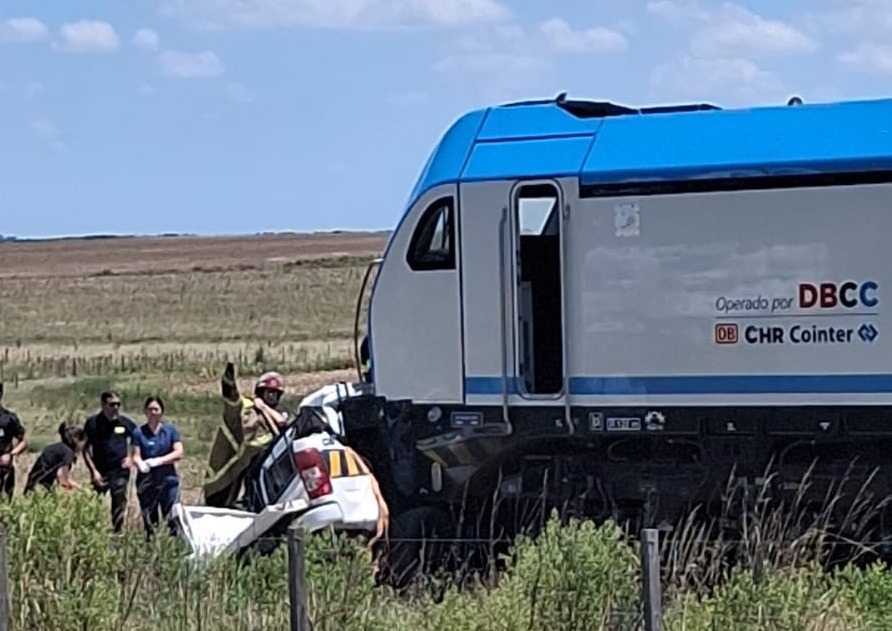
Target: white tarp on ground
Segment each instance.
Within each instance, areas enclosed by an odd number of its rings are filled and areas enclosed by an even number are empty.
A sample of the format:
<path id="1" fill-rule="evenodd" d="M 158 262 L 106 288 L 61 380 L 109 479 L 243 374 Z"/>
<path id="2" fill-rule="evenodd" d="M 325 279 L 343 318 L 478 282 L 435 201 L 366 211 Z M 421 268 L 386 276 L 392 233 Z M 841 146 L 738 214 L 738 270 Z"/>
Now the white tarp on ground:
<path id="1" fill-rule="evenodd" d="M 303 500 L 295 500 L 269 507 L 259 514 L 233 509 L 177 504 L 174 509 L 173 516 L 178 522 L 182 535 L 191 545 L 194 556 L 201 557 L 215 556 L 227 550 L 232 551 L 245 547 L 262 535 L 287 513 L 306 511 L 308 504 Z"/>

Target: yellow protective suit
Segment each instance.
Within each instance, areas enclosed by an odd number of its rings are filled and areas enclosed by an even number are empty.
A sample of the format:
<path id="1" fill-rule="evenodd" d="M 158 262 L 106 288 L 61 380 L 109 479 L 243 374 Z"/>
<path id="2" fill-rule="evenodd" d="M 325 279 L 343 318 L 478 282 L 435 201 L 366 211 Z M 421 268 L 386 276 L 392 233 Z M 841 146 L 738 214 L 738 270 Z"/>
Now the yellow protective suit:
<path id="1" fill-rule="evenodd" d="M 228 362 L 221 381 L 221 392 L 223 400 L 223 423 L 218 427 L 210 453 L 203 488 L 205 503 L 210 506 L 223 507 L 232 506 L 238 498 L 241 488 L 242 475 L 249 465 L 252 458 L 266 447 L 274 437 L 273 425 L 255 407 L 253 398 L 239 394 L 236 382 L 233 364 Z"/>

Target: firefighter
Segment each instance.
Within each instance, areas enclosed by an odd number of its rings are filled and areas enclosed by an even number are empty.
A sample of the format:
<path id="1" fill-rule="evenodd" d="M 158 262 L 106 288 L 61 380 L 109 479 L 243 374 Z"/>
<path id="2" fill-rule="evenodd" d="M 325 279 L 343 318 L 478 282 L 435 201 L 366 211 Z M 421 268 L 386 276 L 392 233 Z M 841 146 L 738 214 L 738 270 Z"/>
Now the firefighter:
<path id="1" fill-rule="evenodd" d="M 281 432 L 293 419 L 287 410 L 283 407 L 282 400 L 284 393 L 284 380 L 278 372 L 271 371 L 263 374 L 255 381 L 253 402 L 255 411 L 264 419 L 270 431 L 270 439 Z M 256 452 L 252 455 L 245 470 L 241 473 L 237 484 L 237 488 L 244 486 L 245 499 L 250 500 L 254 486 L 259 478 L 262 461 L 263 450 Z"/>
<path id="2" fill-rule="evenodd" d="M 15 485 L 15 458 L 26 450 L 28 446 L 25 429 L 17 415 L 2 405 L 3 389 L 3 383 L 0 381 L 0 491 L 6 494 L 10 501 L 13 497 Z"/>
<path id="3" fill-rule="evenodd" d="M 282 406 L 282 397 L 284 393 L 284 381 L 278 372 L 270 371 L 261 375 L 255 383 L 254 390 L 254 405 L 258 412 L 264 416 L 270 424 L 280 429 L 287 425 L 289 418 L 287 411 Z"/>
<path id="4" fill-rule="evenodd" d="M 229 507 L 234 506 L 240 492 L 248 467 L 256 465 L 255 458 L 278 435 L 289 420 L 289 416 L 282 408 L 281 398 L 284 392 L 283 378 L 276 372 L 265 373 L 254 383 L 253 396 L 241 395 L 236 384 L 234 365 L 228 362 L 221 380 L 221 392 L 223 400 L 223 422 L 218 429 L 211 448 L 203 488 L 206 506 Z"/>

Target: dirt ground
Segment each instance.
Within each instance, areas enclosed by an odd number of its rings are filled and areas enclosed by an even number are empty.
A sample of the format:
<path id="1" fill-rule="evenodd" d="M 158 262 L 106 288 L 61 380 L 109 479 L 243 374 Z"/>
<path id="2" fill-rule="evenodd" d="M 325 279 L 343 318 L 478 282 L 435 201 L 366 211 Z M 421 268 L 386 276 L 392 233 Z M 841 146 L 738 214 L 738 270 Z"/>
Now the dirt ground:
<path id="1" fill-rule="evenodd" d="M 314 234 L 279 234 L 226 237 L 206 237 L 178 236 L 78 239 L 32 242 L 0 242 L 0 277 L 41 277 L 82 276 L 95 274 L 190 270 L 198 267 L 256 267 L 264 264 L 349 256 L 373 256 L 381 253 L 386 243 L 387 233 L 318 233 Z"/>

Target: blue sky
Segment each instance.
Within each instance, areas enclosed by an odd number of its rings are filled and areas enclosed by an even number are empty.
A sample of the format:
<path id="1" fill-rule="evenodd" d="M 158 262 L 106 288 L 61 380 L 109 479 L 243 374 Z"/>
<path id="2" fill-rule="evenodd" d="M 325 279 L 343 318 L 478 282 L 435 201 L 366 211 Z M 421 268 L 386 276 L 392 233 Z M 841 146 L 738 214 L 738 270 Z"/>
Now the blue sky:
<path id="1" fill-rule="evenodd" d="M 100 233 L 249 233 L 268 230 L 385 229 L 395 226 L 408 193 L 431 148 L 449 124 L 467 109 L 521 98 L 548 97 L 567 90 L 572 97 L 606 99 L 633 105 L 704 100 L 728 107 L 782 102 L 795 93 L 810 101 L 892 96 L 892 0 L 752 0 L 733 3 L 679 0 L 95 0 L 85 2 L 1 0 L 0 21 L 0 234 L 25 237 Z"/>

